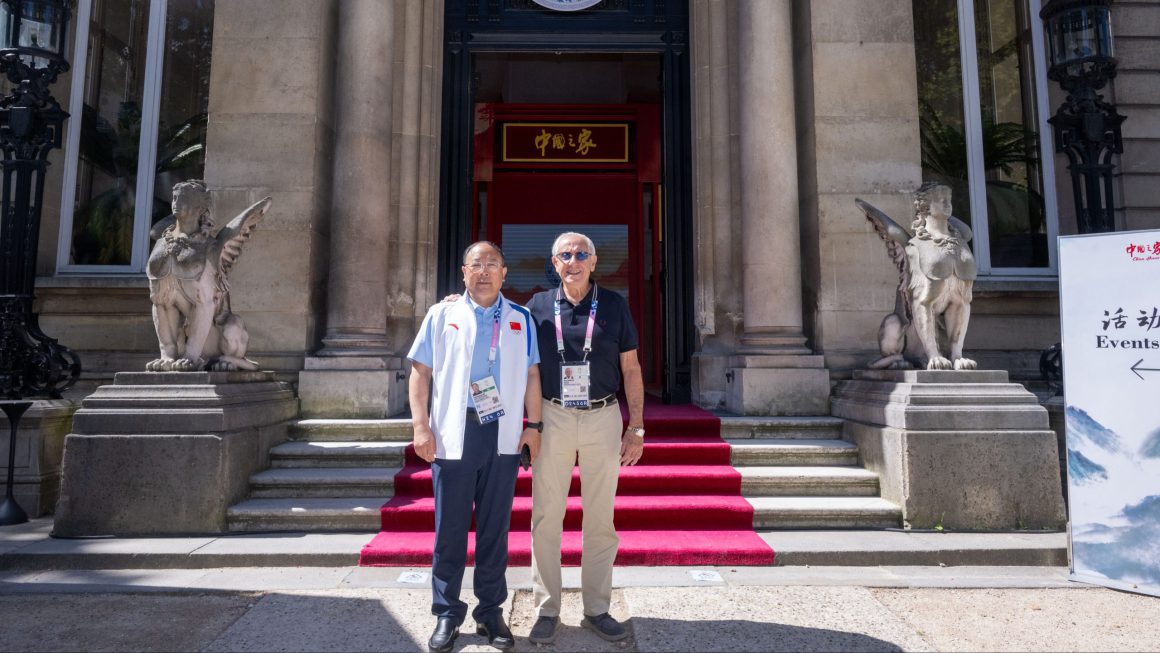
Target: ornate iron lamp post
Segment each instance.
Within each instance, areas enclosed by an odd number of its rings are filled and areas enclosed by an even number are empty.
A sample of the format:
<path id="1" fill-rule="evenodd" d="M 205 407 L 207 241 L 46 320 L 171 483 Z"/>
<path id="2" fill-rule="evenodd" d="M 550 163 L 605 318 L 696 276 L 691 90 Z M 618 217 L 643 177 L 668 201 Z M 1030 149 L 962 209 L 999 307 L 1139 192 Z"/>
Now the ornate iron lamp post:
<path id="1" fill-rule="evenodd" d="M 1122 152 L 1121 124 L 1125 118 L 1097 92 L 1116 76 L 1117 61 L 1114 56 L 1110 12 L 1111 0 L 1050 0 L 1040 12 L 1047 31 L 1050 54 L 1049 78 L 1058 82 L 1068 95 L 1062 106 L 1049 121 L 1053 126 L 1057 151 L 1068 156 L 1079 234 L 1115 231 L 1112 175 L 1114 168 L 1113 155 Z"/>
<path id="2" fill-rule="evenodd" d="M 1112 176 L 1114 170 L 1113 155 L 1123 152 L 1121 125 L 1125 118 L 1097 92 L 1116 76 L 1117 61 L 1114 56 L 1111 22 L 1111 0 L 1049 0 L 1039 14 L 1045 23 L 1050 56 L 1048 77 L 1058 82 L 1068 94 L 1066 100 L 1049 122 L 1053 125 L 1056 150 L 1068 155 L 1078 233 L 1115 232 Z M 1062 391 L 1062 351 L 1060 343 L 1041 352 L 1040 373 L 1057 393 Z"/>
<path id="3" fill-rule="evenodd" d="M 0 398 L 18 400 L 1 403 L 11 429 L 5 502 L 0 507 L 0 526 L 25 522 L 28 518 L 13 498 L 14 455 L 17 426 L 21 415 L 32 405 L 26 398 L 41 396 L 56 398 L 76 381 L 81 369 L 77 355 L 40 331 L 37 316 L 32 310 L 41 211 L 48 152 L 61 145 L 64 120 L 68 117 L 50 93 L 49 86 L 70 67 L 64 57 L 68 24 L 75 0 L 0 0 L 0 69 L 12 88 L 0 101 L 0 149 L 3 153 L 2 207 L 0 211 Z"/>

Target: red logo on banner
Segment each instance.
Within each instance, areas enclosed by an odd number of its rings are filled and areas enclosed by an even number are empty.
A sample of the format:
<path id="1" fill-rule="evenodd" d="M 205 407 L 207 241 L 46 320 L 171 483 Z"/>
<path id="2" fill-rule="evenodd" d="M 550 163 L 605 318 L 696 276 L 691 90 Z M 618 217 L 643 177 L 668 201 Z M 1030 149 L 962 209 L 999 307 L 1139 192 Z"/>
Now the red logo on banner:
<path id="1" fill-rule="evenodd" d="M 1155 260 L 1160 257 L 1160 240 L 1150 244 L 1130 243 L 1125 249 L 1126 252 L 1133 261 L 1146 261 Z"/>

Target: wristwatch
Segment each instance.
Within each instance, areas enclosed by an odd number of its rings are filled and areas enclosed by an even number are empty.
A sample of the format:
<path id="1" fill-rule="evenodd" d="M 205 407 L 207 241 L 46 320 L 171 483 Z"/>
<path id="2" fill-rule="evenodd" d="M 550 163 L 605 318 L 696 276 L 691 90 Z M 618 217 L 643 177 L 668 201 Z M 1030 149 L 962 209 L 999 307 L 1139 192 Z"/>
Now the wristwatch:
<path id="1" fill-rule="evenodd" d="M 525 427 L 525 428 L 529 428 L 534 429 L 541 433 L 543 432 L 543 422 L 535 422 L 527 421 Z"/>
<path id="2" fill-rule="evenodd" d="M 637 436 L 643 438 L 645 434 L 645 429 L 642 427 L 630 427 L 627 429 Z"/>

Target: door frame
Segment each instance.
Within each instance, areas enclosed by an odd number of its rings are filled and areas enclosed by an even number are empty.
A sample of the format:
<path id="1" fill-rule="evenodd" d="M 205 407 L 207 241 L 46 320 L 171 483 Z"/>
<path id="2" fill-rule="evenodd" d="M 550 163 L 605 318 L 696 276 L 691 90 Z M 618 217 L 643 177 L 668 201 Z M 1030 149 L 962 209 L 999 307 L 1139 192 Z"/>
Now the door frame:
<path id="1" fill-rule="evenodd" d="M 690 403 L 692 359 L 696 343 L 693 310 L 693 239 L 691 91 L 688 0 L 607 0 L 591 9 L 577 12 L 555 12 L 530 2 L 480 2 L 476 0 L 445 0 L 442 99 L 437 297 L 460 289 L 459 256 L 472 239 L 474 98 L 478 82 L 474 68 L 474 55 L 481 52 L 656 53 L 661 57 L 662 188 L 658 204 L 663 208 L 660 276 L 664 315 L 663 372 L 662 398 L 669 403 Z"/>

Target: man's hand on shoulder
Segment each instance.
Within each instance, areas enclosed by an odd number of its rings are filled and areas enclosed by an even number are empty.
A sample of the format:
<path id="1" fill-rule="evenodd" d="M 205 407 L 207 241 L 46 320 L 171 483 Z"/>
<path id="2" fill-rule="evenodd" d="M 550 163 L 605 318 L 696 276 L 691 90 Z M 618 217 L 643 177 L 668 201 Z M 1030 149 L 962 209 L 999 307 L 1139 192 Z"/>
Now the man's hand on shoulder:
<path id="1" fill-rule="evenodd" d="M 462 296 L 459 294 L 449 294 L 443 298 L 440 303 L 449 303 L 458 301 Z"/>
<path id="2" fill-rule="evenodd" d="M 434 436 L 429 426 L 424 424 L 414 427 L 413 445 L 416 453 L 420 458 L 429 463 L 434 460 L 436 453 L 436 445 Z"/>

